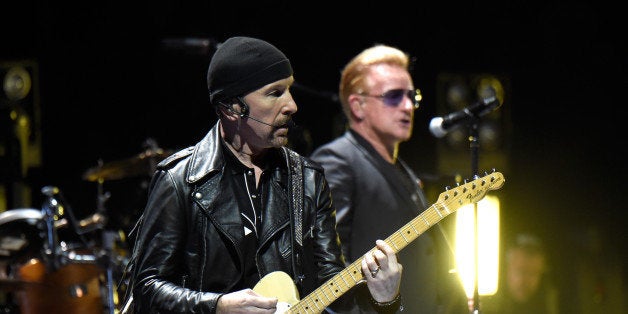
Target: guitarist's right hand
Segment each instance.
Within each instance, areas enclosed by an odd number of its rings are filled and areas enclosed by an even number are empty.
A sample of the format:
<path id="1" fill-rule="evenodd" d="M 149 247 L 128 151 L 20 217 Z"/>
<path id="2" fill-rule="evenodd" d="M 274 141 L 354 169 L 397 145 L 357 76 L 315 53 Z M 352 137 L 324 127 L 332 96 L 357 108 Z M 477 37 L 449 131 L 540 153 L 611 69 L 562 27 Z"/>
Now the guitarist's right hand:
<path id="1" fill-rule="evenodd" d="M 277 305 L 278 299 L 273 297 L 265 297 L 257 293 L 251 289 L 245 289 L 223 295 L 218 299 L 216 312 L 217 314 L 228 313 L 269 313 L 267 314 L 275 313 Z"/>
<path id="2" fill-rule="evenodd" d="M 396 254 L 392 247 L 383 240 L 377 240 L 375 250 L 365 254 L 361 264 L 362 270 L 366 279 L 367 285 L 373 299 L 379 303 L 386 303 L 395 299 L 399 293 L 401 278 L 403 267 L 397 260 Z"/>

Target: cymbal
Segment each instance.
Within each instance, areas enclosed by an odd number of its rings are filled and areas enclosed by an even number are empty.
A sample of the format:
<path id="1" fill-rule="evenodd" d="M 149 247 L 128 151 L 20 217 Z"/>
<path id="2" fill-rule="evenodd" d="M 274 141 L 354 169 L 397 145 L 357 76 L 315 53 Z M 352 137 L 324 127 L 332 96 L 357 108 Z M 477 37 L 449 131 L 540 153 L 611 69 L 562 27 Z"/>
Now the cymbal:
<path id="1" fill-rule="evenodd" d="M 173 153 L 174 151 L 159 148 L 155 149 L 148 149 L 141 153 L 133 157 L 101 164 L 101 165 L 91 168 L 84 172 L 82 178 L 87 181 L 96 182 L 103 180 L 115 180 L 133 177 L 144 176 L 150 176 L 154 171 L 158 163 Z"/>

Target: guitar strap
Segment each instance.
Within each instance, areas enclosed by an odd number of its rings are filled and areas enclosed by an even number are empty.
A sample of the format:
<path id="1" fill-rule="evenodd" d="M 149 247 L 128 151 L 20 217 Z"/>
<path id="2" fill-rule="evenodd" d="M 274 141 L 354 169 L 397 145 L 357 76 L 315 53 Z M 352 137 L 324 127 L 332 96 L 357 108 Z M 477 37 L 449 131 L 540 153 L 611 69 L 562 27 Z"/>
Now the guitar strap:
<path id="1" fill-rule="evenodd" d="M 292 263 L 294 275 L 293 279 L 296 285 L 302 286 L 304 278 L 302 270 L 303 232 L 302 234 L 303 196 L 303 177 L 302 160 L 296 152 L 283 146 L 284 153 L 286 160 L 289 179 L 289 188 L 291 196 L 289 199 L 291 220 L 290 218 L 292 245 Z"/>

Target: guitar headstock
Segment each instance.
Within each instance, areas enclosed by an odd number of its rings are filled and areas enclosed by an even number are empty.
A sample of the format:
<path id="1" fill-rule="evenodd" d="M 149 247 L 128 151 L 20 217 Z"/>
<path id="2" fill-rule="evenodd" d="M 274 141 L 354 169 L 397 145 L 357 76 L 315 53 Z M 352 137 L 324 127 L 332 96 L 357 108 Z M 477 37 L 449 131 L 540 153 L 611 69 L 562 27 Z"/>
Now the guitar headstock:
<path id="1" fill-rule="evenodd" d="M 474 180 L 465 183 L 454 188 L 447 188 L 447 190 L 439 195 L 438 203 L 446 203 L 448 208 L 451 210 L 455 209 L 464 205 L 474 203 L 479 201 L 485 196 L 488 191 L 498 189 L 502 187 L 505 181 L 502 173 L 494 171 L 492 173 L 486 174 L 482 177 L 476 176 Z M 456 204 L 455 208 L 452 208 L 451 204 Z"/>

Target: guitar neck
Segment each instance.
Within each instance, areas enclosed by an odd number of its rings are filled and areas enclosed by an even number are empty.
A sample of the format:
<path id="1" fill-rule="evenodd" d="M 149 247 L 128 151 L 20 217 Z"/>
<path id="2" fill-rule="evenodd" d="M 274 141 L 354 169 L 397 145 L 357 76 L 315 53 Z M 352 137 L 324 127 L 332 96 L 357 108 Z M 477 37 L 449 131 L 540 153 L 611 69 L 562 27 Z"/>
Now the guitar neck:
<path id="1" fill-rule="evenodd" d="M 361 269 L 361 259 L 358 259 L 318 288 L 290 308 L 288 313 L 300 314 L 311 313 L 319 313 L 341 296 L 364 279 Z M 437 203 L 434 204 L 390 236 L 385 241 L 393 248 L 396 254 L 417 238 L 429 228 L 450 214 L 446 206 L 441 206 Z M 374 247 L 368 252 L 370 253 L 377 249 Z"/>

